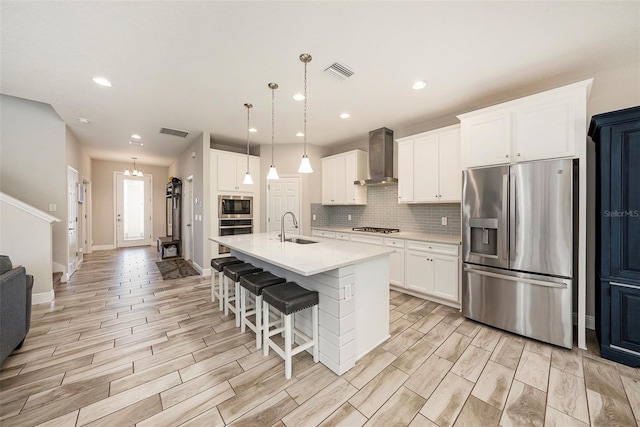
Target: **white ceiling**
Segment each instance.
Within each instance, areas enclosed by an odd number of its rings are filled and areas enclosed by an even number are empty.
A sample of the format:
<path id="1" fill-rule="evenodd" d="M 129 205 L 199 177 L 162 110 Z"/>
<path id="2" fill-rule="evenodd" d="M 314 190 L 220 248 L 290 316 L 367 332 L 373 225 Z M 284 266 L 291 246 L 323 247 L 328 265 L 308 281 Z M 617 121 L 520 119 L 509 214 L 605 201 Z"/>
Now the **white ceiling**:
<path id="1" fill-rule="evenodd" d="M 246 102 L 253 102 L 252 123 L 259 131 L 251 139 L 259 143 L 271 142 L 271 93 L 266 84 L 274 81 L 281 86 L 276 92 L 276 144 L 302 142 L 294 133 L 302 130 L 303 105 L 291 98 L 303 88 L 303 65 L 297 57 L 302 53 L 311 53 L 308 82 L 308 143 L 330 145 L 365 139 L 369 130 L 384 126 L 394 129 L 405 128 L 527 93 L 529 88 L 549 82 L 574 82 L 607 68 L 637 60 L 640 56 L 640 2 L 483 2 L 366 2 L 270 2 L 266 1 L 192 2 L 72 2 L 1 2 L 1 93 L 51 104 L 95 159 L 127 160 L 135 154 L 143 164 L 169 165 L 195 135 L 207 130 L 216 141 L 242 144 L 246 139 Z M 337 59 L 356 72 L 349 80 L 337 81 L 322 71 Z M 191 132 L 187 140 L 158 133 L 162 126 Z M 102 75 L 112 82 L 113 88 L 99 87 L 90 79 Z M 128 142 L 132 133 L 143 135 L 144 148 L 131 146 Z M 428 87 L 418 92 L 410 88 L 416 79 L 426 79 Z M 346 121 L 337 116 L 346 110 L 352 117 Z M 78 117 L 87 117 L 91 124 L 79 124 Z"/>

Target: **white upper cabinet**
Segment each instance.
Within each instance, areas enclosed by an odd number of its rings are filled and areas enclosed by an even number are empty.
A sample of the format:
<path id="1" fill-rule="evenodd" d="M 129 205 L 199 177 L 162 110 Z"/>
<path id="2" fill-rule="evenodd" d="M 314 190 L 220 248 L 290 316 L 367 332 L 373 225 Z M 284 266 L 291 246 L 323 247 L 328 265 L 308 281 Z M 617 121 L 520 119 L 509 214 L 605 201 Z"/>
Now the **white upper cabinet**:
<path id="1" fill-rule="evenodd" d="M 219 192 L 237 193 L 237 192 L 250 193 L 257 192 L 259 188 L 260 179 L 259 175 L 260 171 L 260 165 L 259 158 L 253 156 L 249 156 L 249 167 L 254 183 L 253 185 L 245 185 L 243 182 L 246 172 L 247 166 L 247 156 L 239 154 L 216 152 L 217 159 L 216 163 L 217 183 L 217 188 Z"/>
<path id="2" fill-rule="evenodd" d="M 322 205 L 364 205 L 367 201 L 366 187 L 354 184 L 354 181 L 366 179 L 368 166 L 367 153 L 361 150 L 355 150 L 348 152 L 322 158 Z"/>
<path id="3" fill-rule="evenodd" d="M 586 105 L 592 79 L 457 116 L 461 121 L 461 130 L 463 153 L 463 167 L 468 168 L 564 157 L 578 157 L 584 148 L 586 137 Z"/>
<path id="4" fill-rule="evenodd" d="M 460 202 L 461 198 L 460 136 L 460 128 L 458 124 L 448 127 L 404 138 L 398 140 L 398 203 L 406 203 Z"/>

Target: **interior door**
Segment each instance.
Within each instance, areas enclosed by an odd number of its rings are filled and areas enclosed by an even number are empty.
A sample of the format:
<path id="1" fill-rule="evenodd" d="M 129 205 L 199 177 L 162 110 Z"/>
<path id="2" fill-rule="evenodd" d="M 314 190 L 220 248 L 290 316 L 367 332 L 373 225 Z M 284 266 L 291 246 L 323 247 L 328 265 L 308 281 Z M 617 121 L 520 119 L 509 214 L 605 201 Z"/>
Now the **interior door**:
<path id="1" fill-rule="evenodd" d="M 151 176 L 147 175 L 142 177 L 126 176 L 122 173 L 116 173 L 116 247 L 127 247 L 147 245 L 151 245 L 152 239 L 152 205 Z"/>
<path id="2" fill-rule="evenodd" d="M 75 271 L 77 266 L 78 248 L 78 204 L 77 200 L 78 176 L 78 172 L 68 165 L 68 176 L 67 178 L 68 192 L 68 262 L 67 273 L 69 278 Z"/>
<path id="3" fill-rule="evenodd" d="M 302 226 L 300 222 L 301 218 L 300 213 L 300 177 L 282 177 L 281 179 L 269 181 L 267 187 L 268 194 L 267 207 L 268 211 L 267 220 L 267 230 L 271 238 L 277 238 L 280 233 L 282 215 L 289 211 L 293 212 L 297 219 L 300 227 Z M 285 233 L 288 235 L 300 234 L 301 228 L 296 229 L 293 225 L 291 215 L 287 215 L 285 219 Z"/>

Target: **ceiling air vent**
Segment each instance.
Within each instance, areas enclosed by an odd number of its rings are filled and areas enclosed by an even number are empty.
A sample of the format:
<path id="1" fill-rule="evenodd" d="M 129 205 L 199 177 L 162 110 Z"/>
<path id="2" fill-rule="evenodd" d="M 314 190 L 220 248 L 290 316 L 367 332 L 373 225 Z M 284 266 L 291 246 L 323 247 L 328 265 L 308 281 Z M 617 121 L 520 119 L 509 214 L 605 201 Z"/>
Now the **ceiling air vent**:
<path id="1" fill-rule="evenodd" d="M 178 130 L 163 127 L 163 128 L 160 129 L 160 133 L 184 138 L 189 134 L 189 132 Z"/>
<path id="2" fill-rule="evenodd" d="M 352 70 L 347 66 L 338 62 L 335 62 L 323 70 L 332 77 L 338 80 L 344 80 L 350 77 L 354 74 L 353 70 Z"/>

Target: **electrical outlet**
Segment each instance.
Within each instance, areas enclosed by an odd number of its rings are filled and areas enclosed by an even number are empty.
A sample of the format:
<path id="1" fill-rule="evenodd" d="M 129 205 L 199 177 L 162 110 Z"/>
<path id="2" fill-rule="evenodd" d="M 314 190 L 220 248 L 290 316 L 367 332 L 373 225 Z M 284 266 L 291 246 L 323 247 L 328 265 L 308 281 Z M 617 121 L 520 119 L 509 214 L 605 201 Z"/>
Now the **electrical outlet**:
<path id="1" fill-rule="evenodd" d="M 351 221 L 352 219 L 352 217 L 349 213 L 348 217 L 348 221 Z"/>
<path id="2" fill-rule="evenodd" d="M 56 204 L 49 204 L 49 210 L 50 212 L 54 212 L 58 209 L 57 208 Z"/>
<path id="3" fill-rule="evenodd" d="M 444 226 L 448 225 L 447 224 L 447 217 L 442 217 L 441 220 L 441 224 Z"/>
<path id="4" fill-rule="evenodd" d="M 315 221 L 316 221 L 317 217 L 316 219 L 316 214 L 313 214 L 312 216 L 312 220 Z"/>

